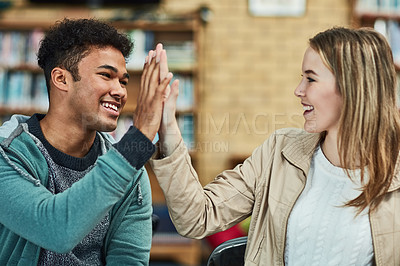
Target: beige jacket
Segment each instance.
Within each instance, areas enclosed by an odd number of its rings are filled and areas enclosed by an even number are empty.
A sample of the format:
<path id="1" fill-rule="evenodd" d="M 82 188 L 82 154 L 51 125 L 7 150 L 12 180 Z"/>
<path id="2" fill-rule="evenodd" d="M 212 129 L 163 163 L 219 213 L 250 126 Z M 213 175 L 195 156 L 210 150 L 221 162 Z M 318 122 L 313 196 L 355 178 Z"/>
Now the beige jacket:
<path id="1" fill-rule="evenodd" d="M 196 172 L 191 165 L 191 161 L 185 146 L 181 143 L 171 156 L 159 160 L 151 159 L 151 164 L 166 198 L 171 217 L 179 233 L 190 238 L 202 238 L 206 236 L 229 228 L 247 217 L 252 215 L 245 258 L 245 265 L 284 265 L 284 251 L 288 218 L 293 207 L 304 187 L 312 156 L 319 141 L 319 135 L 307 133 L 299 129 L 285 129 L 277 131 L 272 135 L 260 146 L 252 154 L 244 163 L 231 170 L 224 171 L 211 182 L 203 188 L 199 182 Z M 387 195 L 377 211 L 370 214 L 370 218 L 376 266 L 400 265 L 400 187 L 399 175 L 396 175 Z"/>

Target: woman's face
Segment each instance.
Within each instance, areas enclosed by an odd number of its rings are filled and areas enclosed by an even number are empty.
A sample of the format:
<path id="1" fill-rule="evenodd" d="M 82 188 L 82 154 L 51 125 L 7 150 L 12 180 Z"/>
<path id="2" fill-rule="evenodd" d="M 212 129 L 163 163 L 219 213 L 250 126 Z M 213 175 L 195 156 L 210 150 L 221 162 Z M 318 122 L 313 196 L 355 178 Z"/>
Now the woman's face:
<path id="1" fill-rule="evenodd" d="M 305 119 L 304 128 L 307 132 L 314 133 L 319 133 L 325 131 L 330 132 L 338 130 L 342 106 L 342 98 L 337 89 L 335 76 L 333 74 L 326 66 L 317 52 L 310 47 L 305 52 L 302 65 L 302 80 L 294 92 L 296 96 L 300 98 L 304 111 L 303 115 Z"/>

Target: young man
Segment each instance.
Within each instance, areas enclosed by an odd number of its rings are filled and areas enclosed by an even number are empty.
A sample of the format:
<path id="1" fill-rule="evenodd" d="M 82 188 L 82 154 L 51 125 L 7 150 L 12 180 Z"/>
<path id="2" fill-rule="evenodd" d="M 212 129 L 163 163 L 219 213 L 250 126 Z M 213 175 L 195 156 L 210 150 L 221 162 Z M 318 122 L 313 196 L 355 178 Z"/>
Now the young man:
<path id="1" fill-rule="evenodd" d="M 151 51 L 144 67 L 140 90 L 151 92 L 141 96 L 140 101 L 153 103 L 136 111 L 134 124 L 118 143 L 113 143 L 109 136 L 101 132 L 114 130 L 117 125 L 117 120 L 127 99 L 126 85 L 129 79 L 125 60 L 132 50 L 132 43 L 126 36 L 107 24 L 91 19 L 69 20 L 65 19 L 54 26 L 46 35 L 41 44 L 38 55 L 39 66 L 44 70 L 49 96 L 49 109 L 46 115 L 36 114 L 31 117 L 14 116 L 0 128 L 0 265 L 148 265 L 152 231 L 151 216 L 152 212 L 149 180 L 143 166 L 155 150 L 152 142 L 160 124 L 163 97 L 172 75 L 160 81 L 160 60 L 167 60 L 160 44 L 155 51 Z"/>

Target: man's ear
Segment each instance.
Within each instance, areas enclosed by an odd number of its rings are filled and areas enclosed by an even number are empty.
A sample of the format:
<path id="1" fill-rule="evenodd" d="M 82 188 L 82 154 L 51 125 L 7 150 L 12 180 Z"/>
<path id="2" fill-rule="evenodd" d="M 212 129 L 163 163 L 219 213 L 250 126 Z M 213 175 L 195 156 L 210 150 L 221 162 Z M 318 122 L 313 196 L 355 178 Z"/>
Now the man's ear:
<path id="1" fill-rule="evenodd" d="M 56 88 L 63 91 L 68 91 L 67 77 L 69 73 L 68 72 L 68 71 L 64 69 L 59 67 L 55 67 L 51 72 L 51 81 L 55 87 Z"/>

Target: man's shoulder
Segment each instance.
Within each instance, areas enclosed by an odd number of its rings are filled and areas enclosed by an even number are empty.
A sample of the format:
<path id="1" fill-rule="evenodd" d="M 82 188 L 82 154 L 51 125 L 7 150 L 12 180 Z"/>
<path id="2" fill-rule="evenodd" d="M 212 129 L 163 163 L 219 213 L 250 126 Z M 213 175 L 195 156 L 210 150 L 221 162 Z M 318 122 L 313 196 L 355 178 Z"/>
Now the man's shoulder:
<path id="1" fill-rule="evenodd" d="M 24 123 L 30 118 L 29 116 L 21 115 L 13 115 L 9 120 L 3 123 L 0 127 L 0 139 L 4 139 L 10 136 L 11 133 L 17 128 L 19 124 Z"/>

